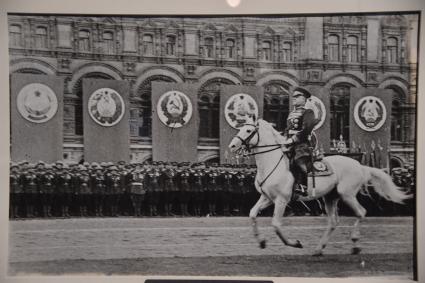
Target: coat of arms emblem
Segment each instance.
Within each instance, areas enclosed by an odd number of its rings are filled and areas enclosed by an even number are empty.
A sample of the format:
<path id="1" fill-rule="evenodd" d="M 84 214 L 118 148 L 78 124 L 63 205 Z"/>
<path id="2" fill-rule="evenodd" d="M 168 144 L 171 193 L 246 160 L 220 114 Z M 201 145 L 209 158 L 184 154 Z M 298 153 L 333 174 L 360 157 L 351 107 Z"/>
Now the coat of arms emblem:
<path id="1" fill-rule="evenodd" d="M 160 96 L 157 105 L 157 110 L 158 116 L 162 123 L 169 127 L 174 128 L 179 128 L 183 126 L 188 123 L 192 116 L 192 104 L 190 100 L 187 95 L 179 91 L 169 91 Z"/>
<path id="2" fill-rule="evenodd" d="M 110 88 L 102 88 L 97 90 L 89 97 L 88 104 L 88 109 L 90 117 L 97 123 L 102 126 L 107 126 L 107 127 L 116 125 L 122 118 L 125 112 L 125 105 L 123 100 L 120 94 L 114 90 Z"/>
<path id="3" fill-rule="evenodd" d="M 387 113 L 386 108 L 382 100 L 376 97 L 372 96 L 367 96 L 360 99 L 356 104 L 354 108 L 354 118 L 358 126 L 362 129 L 369 132 L 376 131 L 381 128 L 384 124 L 386 120 Z"/>
<path id="4" fill-rule="evenodd" d="M 226 103 L 224 113 L 226 120 L 230 126 L 236 129 L 242 126 L 248 122 L 252 121 L 253 118 L 258 118 L 258 107 L 256 101 L 250 95 L 241 93 L 242 94 L 236 94 L 230 97 Z"/>
<path id="5" fill-rule="evenodd" d="M 51 88 L 46 85 L 39 83 L 31 83 L 22 88 L 17 97 L 17 107 L 20 114 L 27 120 L 31 122 L 38 123 L 42 123 L 46 122 L 52 118 L 56 114 L 58 107 L 58 103 L 57 98 L 55 94 Z"/>
<path id="6" fill-rule="evenodd" d="M 318 129 L 322 126 L 325 121 L 326 117 L 326 108 L 323 102 L 319 98 L 315 96 L 311 96 L 307 101 L 305 107 L 305 108 L 312 109 L 315 115 L 316 120 L 318 121 L 314 128 L 314 131 Z"/>

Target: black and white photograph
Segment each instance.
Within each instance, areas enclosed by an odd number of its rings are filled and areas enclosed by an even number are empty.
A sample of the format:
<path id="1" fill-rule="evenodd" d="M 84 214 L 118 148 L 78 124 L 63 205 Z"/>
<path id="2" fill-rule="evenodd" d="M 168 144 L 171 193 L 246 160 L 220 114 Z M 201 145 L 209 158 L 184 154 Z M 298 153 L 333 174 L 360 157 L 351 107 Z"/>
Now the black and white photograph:
<path id="1" fill-rule="evenodd" d="M 421 11 L 290 14 L 276 11 L 272 14 L 143 14 L 142 9 L 139 14 L 7 13 L 7 37 L 8 63 L 10 131 L 8 204 L 7 276 L 102 276 L 206 276 L 221 277 L 370 278 L 418 281 L 417 242 L 417 105 Z"/>

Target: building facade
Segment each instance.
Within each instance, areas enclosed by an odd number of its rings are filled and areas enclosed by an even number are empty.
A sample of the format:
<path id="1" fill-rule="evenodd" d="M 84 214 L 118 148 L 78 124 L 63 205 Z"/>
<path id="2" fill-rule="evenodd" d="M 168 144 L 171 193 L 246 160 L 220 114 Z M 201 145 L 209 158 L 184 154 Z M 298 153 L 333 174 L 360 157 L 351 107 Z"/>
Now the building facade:
<path id="1" fill-rule="evenodd" d="M 418 14 L 400 15 L 366 15 L 307 17 L 99 17 L 40 15 L 8 15 L 9 39 L 10 73 L 23 73 L 53 75 L 63 78 L 63 160 L 78 161 L 84 158 L 83 111 L 82 82 L 83 78 L 93 78 L 128 81 L 129 85 L 130 113 L 129 117 L 131 161 L 143 161 L 152 158 L 152 125 L 151 82 L 199 83 L 198 99 L 199 133 L 192 133 L 198 136 L 198 161 L 218 161 L 220 148 L 219 141 L 220 85 L 241 85 L 262 87 L 264 92 L 264 119 L 274 123 L 278 130 L 284 129 L 289 111 L 289 91 L 294 86 L 319 86 L 329 91 L 330 140 L 339 140 L 341 135 L 349 148 L 352 143 L 349 136 L 350 102 L 350 88 L 379 88 L 392 90 L 391 133 L 391 166 L 402 166 L 413 163 L 415 154 L 416 83 L 417 63 Z"/>

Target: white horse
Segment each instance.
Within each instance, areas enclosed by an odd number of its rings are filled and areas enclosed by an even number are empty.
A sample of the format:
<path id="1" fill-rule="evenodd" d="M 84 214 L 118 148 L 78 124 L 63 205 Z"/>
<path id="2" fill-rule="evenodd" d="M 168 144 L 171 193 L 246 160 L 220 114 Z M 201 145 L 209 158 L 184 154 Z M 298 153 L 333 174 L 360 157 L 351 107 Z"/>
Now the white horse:
<path id="1" fill-rule="evenodd" d="M 229 147 L 232 152 L 237 152 L 243 149 L 248 149 L 255 156 L 257 171 L 255 182 L 256 189 L 261 195 L 259 199 L 250 212 L 249 216 L 252 222 L 254 234 L 261 248 L 265 248 L 266 242 L 259 232 L 256 221 L 259 212 L 274 203 L 274 212 L 272 223 L 276 233 L 285 245 L 298 248 L 303 247 L 300 241 L 287 238 L 283 231 L 282 220 L 285 209 L 291 199 L 294 179 L 289 169 L 289 159 L 285 153 L 289 150 L 282 145 L 284 138 L 266 121 L 260 119 L 254 123 L 242 126 L 237 134 L 232 140 Z M 308 181 L 308 195 L 297 200 L 306 201 L 323 197 L 328 218 L 328 226 L 316 248 L 313 255 L 321 255 L 338 223 L 337 206 L 338 202 L 341 198 L 354 212 L 356 218 L 351 235 L 353 245 L 351 253 L 358 254 L 361 250 L 358 243 L 360 236 L 359 222 L 366 216 L 366 209 L 361 206 L 356 197 L 363 185 L 372 184 L 377 193 L 387 199 L 397 203 L 401 203 L 411 196 L 407 194 L 394 184 L 389 176 L 381 170 L 361 165 L 358 161 L 351 158 L 337 155 L 323 158 L 329 163 L 333 170 L 333 174 L 326 176 L 315 177 L 315 188 L 313 193 L 312 184 L 312 177 Z"/>

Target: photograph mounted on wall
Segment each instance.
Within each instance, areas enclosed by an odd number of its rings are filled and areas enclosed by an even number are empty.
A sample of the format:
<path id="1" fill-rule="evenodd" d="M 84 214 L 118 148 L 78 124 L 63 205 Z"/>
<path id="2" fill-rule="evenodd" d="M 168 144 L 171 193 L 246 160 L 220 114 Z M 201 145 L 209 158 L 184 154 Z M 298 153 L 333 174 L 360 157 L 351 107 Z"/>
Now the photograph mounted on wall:
<path id="1" fill-rule="evenodd" d="M 8 276 L 37 274 L 53 276 L 87 274 L 129 275 L 305 277 L 310 278 L 373 278 L 417 280 L 416 207 L 416 137 L 418 52 L 420 12 L 384 13 L 318 14 L 313 15 L 149 16 L 8 13 L 10 97 L 10 175 Z"/>

